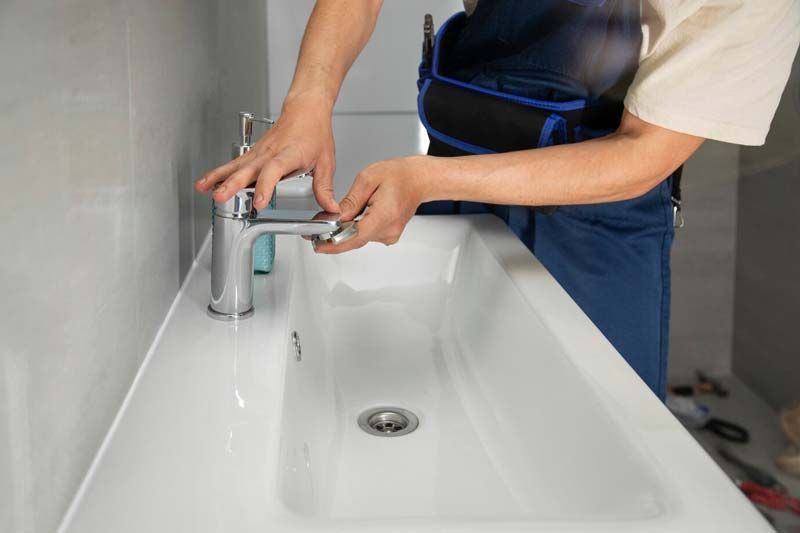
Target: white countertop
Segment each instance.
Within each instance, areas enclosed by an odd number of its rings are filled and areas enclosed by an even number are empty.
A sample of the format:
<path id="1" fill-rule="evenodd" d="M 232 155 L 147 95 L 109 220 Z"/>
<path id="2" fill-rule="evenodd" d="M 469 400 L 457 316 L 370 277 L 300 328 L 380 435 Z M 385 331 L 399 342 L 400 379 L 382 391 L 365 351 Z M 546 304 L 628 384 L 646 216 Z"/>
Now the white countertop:
<path id="1" fill-rule="evenodd" d="M 151 349 L 118 416 L 61 527 L 63 533 L 156 531 L 191 532 L 353 529 L 336 523 L 324 524 L 293 515 L 277 498 L 278 460 L 288 333 L 287 321 L 292 279 L 298 259 L 295 237 L 278 236 L 274 273 L 255 278 L 255 317 L 237 324 L 212 321 L 206 315 L 209 287 L 210 245 L 205 244 Z M 597 344 L 597 333 L 585 335 L 556 318 L 577 308 L 545 270 L 533 263 L 509 266 L 510 275 L 520 290 L 538 294 L 555 318 L 542 315 L 572 358 L 580 373 L 601 392 L 600 400 L 629 433 L 643 443 L 669 494 L 667 513 L 649 522 L 591 524 L 591 531 L 736 531 L 752 533 L 772 530 L 690 436 L 644 388 L 619 356 L 580 357 Z M 504 531 L 568 530 L 566 525 L 507 523 L 497 527 Z M 436 528 L 440 531 L 487 530 L 478 523 Z M 357 529 L 383 531 L 392 528 L 362 522 Z M 414 530 L 414 522 L 404 522 L 395 530 Z M 492 245 L 501 257 L 505 241 Z"/>

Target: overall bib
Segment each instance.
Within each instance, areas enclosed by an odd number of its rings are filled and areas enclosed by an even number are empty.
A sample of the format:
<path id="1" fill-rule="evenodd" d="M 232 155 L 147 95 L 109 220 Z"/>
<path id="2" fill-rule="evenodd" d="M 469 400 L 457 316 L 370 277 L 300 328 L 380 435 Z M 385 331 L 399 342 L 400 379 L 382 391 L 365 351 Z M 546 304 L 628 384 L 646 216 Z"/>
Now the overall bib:
<path id="1" fill-rule="evenodd" d="M 418 106 L 420 118 L 430 137 L 429 155 L 441 156 L 499 153 L 581 141 L 606 135 L 618 128 L 623 109 L 622 101 L 638 65 L 641 31 L 638 0 L 481 0 L 473 14 L 457 13 L 438 30 L 431 53 L 424 53 L 420 69 Z M 536 208 L 447 201 L 426 203 L 419 208 L 418 214 L 491 213 L 498 215 L 535 255 L 657 395 L 665 396 L 670 286 L 669 254 L 673 236 L 673 197 L 678 198 L 678 172 L 638 199 L 600 204 Z"/>

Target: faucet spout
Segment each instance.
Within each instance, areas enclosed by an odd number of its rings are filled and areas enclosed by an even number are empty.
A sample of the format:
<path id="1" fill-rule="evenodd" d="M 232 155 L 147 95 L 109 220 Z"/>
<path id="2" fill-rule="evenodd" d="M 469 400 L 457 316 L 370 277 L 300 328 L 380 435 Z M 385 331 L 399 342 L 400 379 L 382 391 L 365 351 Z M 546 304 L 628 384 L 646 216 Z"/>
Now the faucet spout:
<path id="1" fill-rule="evenodd" d="M 215 202 L 213 207 L 212 240 L 211 297 L 208 314 L 215 319 L 230 320 L 247 318 L 253 314 L 253 251 L 256 239 L 265 233 L 299 235 L 328 239 L 340 232 L 350 223 L 342 223 L 338 214 L 324 212 L 283 210 L 256 210 L 252 205 L 254 188 L 240 190 L 233 198 L 221 204 Z"/>
<path id="2" fill-rule="evenodd" d="M 340 215 L 335 213 L 294 210 L 262 210 L 247 219 L 249 229 L 259 234 L 267 233 L 309 236 L 323 235 L 334 232 L 341 227 Z"/>

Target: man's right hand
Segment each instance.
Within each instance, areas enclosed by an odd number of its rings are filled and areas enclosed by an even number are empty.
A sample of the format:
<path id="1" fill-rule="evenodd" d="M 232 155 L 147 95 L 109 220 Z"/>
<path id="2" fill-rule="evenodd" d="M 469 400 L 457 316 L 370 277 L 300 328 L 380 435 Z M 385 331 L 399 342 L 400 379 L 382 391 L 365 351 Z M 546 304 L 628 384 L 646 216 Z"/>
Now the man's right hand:
<path id="1" fill-rule="evenodd" d="M 249 152 L 209 172 L 195 184 L 196 191 L 205 192 L 213 189 L 213 197 L 216 202 L 225 202 L 238 191 L 255 183 L 254 208 L 265 208 L 269 202 L 275 187 L 280 179 L 294 172 L 313 168 L 313 190 L 317 201 L 324 211 L 339 212 L 339 207 L 334 197 L 333 176 L 335 169 L 335 149 L 331 124 L 331 107 L 325 100 L 311 95 L 287 96 L 281 116 L 270 130 L 255 143 Z"/>

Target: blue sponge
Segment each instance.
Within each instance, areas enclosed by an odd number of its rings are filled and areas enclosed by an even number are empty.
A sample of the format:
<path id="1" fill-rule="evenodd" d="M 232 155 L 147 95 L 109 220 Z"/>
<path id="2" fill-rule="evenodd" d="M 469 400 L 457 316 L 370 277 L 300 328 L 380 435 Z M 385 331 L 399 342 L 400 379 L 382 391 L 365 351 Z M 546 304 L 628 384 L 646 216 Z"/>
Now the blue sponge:
<path id="1" fill-rule="evenodd" d="M 273 266 L 275 255 L 275 234 L 265 234 L 257 239 L 254 248 L 254 272 L 257 274 L 267 274 L 271 272 Z M 275 208 L 276 200 L 275 194 L 273 194 L 269 206 L 270 210 Z"/>

